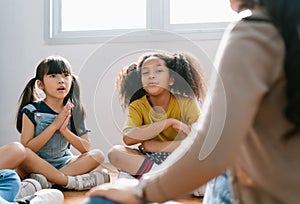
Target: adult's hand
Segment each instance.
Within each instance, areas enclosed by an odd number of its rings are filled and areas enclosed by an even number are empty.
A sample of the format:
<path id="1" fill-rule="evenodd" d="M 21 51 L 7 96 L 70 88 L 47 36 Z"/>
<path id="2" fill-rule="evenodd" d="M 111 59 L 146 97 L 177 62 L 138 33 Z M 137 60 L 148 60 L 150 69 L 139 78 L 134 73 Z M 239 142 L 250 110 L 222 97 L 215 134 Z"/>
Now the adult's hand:
<path id="1" fill-rule="evenodd" d="M 125 204 L 139 204 L 141 203 L 137 197 L 133 193 L 135 188 L 138 184 L 138 180 L 136 179 L 131 179 L 121 178 L 112 183 L 106 183 L 95 187 L 88 191 L 86 195 L 91 197 L 92 196 L 99 196 L 104 197 L 117 202 Z"/>

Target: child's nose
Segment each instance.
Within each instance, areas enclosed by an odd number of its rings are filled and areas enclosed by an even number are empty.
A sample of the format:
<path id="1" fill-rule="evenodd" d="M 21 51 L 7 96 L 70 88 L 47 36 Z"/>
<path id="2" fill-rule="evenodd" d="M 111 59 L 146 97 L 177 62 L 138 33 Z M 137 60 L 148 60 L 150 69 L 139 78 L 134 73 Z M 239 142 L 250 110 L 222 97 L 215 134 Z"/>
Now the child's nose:
<path id="1" fill-rule="evenodd" d="M 149 78 L 154 78 L 155 76 L 155 72 L 154 71 L 150 71 L 149 76 Z"/>
<path id="2" fill-rule="evenodd" d="M 58 80 L 59 83 L 64 83 L 64 78 L 63 77 L 59 77 Z"/>

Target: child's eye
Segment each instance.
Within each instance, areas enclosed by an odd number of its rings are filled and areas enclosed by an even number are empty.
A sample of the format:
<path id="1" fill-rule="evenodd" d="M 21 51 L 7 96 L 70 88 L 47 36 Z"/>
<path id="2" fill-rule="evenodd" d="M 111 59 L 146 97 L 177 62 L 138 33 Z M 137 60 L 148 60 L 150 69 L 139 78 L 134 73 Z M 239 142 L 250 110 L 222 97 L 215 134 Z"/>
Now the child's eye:
<path id="1" fill-rule="evenodd" d="M 55 78 L 57 76 L 55 74 L 51 74 L 50 76 L 51 78 Z"/>
<path id="2" fill-rule="evenodd" d="M 70 76 L 67 72 L 66 74 L 65 72 L 64 77 L 66 77 Z"/>
<path id="3" fill-rule="evenodd" d="M 147 72 L 142 72 L 142 75 L 148 75 L 149 74 L 148 70 Z"/>

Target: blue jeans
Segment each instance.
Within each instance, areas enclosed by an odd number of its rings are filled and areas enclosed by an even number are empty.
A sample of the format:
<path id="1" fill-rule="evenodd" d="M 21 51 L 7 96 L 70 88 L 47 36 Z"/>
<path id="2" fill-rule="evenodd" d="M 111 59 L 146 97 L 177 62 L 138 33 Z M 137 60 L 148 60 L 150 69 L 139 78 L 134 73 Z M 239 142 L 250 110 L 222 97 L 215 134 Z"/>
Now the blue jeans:
<path id="1" fill-rule="evenodd" d="M 4 170 L 0 170 L 0 204 L 5 203 L 7 203 L 3 201 L 7 201 L 11 202 L 14 201 L 19 191 L 21 183 L 20 179 L 18 175 L 14 170 L 6 169 Z"/>
<path id="2" fill-rule="evenodd" d="M 225 173 L 221 175 L 212 180 L 207 183 L 203 201 L 203 204 L 229 204 L 233 203 L 232 195 L 231 190 L 230 184 L 228 179 L 228 175 L 229 174 Z"/>
<path id="3" fill-rule="evenodd" d="M 99 203 L 104 204 L 118 204 L 118 202 L 112 201 L 106 198 L 97 196 L 93 196 L 95 197 L 91 197 L 85 200 L 84 203 L 85 204 L 101 204 Z"/>

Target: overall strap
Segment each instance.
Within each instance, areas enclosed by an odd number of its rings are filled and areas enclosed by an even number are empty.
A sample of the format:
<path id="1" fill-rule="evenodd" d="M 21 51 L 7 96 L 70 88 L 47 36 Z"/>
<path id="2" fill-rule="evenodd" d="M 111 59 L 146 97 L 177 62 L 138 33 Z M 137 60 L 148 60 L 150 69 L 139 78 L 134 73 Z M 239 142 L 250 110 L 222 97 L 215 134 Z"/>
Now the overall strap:
<path id="1" fill-rule="evenodd" d="M 28 105 L 24 106 L 24 109 L 26 109 L 30 111 L 32 113 L 36 112 L 37 110 L 35 106 L 31 104 L 26 104 Z"/>

